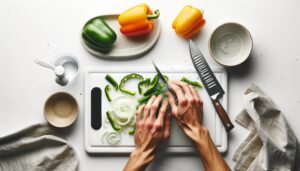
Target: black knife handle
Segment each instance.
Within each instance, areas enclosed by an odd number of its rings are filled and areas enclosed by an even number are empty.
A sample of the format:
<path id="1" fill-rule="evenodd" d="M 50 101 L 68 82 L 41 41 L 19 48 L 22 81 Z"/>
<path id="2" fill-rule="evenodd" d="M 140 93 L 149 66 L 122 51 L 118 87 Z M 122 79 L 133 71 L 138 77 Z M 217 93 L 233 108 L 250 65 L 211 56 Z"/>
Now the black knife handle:
<path id="1" fill-rule="evenodd" d="M 227 113 L 219 101 L 218 98 L 216 99 L 212 99 L 213 104 L 223 124 L 227 132 L 231 132 L 229 131 L 231 130 L 235 127 L 234 126 L 231 121 L 230 118 L 229 118 Z"/>

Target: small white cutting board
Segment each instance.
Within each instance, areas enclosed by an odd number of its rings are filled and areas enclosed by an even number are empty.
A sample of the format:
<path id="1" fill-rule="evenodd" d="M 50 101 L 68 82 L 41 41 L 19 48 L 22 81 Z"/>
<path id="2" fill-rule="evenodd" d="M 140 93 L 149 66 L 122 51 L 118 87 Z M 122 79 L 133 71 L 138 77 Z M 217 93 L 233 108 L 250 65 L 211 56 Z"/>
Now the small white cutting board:
<path id="1" fill-rule="evenodd" d="M 152 68 L 103 68 L 99 69 L 90 69 L 85 72 L 85 96 L 84 101 L 85 111 L 84 115 L 85 119 L 85 148 L 88 153 L 131 153 L 135 148 L 133 137 L 133 135 L 129 135 L 126 130 L 121 132 L 121 141 L 115 145 L 108 144 L 102 141 L 104 126 L 105 124 L 107 128 L 106 117 L 106 111 L 110 110 L 110 104 L 105 95 L 104 88 L 108 83 L 105 79 L 105 75 L 109 74 L 119 83 L 122 78 L 126 75 L 133 73 L 141 74 L 145 78 L 149 77 L 153 78 L 157 72 Z M 212 139 L 220 152 L 225 152 L 227 149 L 227 134 L 217 114 L 205 89 L 206 88 L 202 88 L 198 90 L 204 102 L 204 125 L 209 129 Z M 192 142 L 191 142 L 177 125 L 175 120 L 173 118 L 172 121 L 171 134 L 166 151 L 178 153 L 195 153 L 195 149 Z M 95 87 L 101 88 L 102 94 L 102 105 L 102 115 L 102 127 L 98 130 L 94 130 L 91 126 L 91 90 Z M 164 68 L 166 69 L 160 68 L 161 72 L 169 77 L 170 80 L 178 80 L 183 76 L 187 77 L 188 79 L 201 81 L 194 68 Z M 220 83 L 226 93 L 220 101 L 225 109 L 227 111 L 227 74 L 225 70 L 219 69 L 214 69 L 213 71 Z M 131 80 L 124 86 L 128 89 L 138 91 L 137 86 L 138 80 Z M 135 97 L 139 97 L 138 93 Z"/>

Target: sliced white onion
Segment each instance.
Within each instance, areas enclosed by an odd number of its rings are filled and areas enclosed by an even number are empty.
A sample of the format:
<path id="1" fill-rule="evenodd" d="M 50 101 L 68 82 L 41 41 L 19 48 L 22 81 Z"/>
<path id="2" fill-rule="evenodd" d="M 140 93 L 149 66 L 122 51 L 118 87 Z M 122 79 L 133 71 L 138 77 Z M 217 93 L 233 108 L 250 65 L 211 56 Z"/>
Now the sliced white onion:
<path id="1" fill-rule="evenodd" d="M 113 130 L 106 129 L 105 132 L 102 133 L 102 135 L 101 140 L 102 144 L 107 144 L 105 143 L 112 144 L 118 144 L 120 141 L 120 134 L 117 132 Z"/>
<path id="2" fill-rule="evenodd" d="M 123 126 L 127 125 L 130 123 L 131 119 L 134 115 L 136 111 L 137 102 L 135 98 L 127 96 L 119 96 L 112 101 L 112 109 L 114 113 L 115 117 L 115 120 L 118 125 Z"/>
<path id="3" fill-rule="evenodd" d="M 107 143 L 112 144 L 118 144 L 120 141 L 120 134 L 118 132 L 114 131 L 109 131 L 108 133 L 107 131 L 106 138 Z"/>

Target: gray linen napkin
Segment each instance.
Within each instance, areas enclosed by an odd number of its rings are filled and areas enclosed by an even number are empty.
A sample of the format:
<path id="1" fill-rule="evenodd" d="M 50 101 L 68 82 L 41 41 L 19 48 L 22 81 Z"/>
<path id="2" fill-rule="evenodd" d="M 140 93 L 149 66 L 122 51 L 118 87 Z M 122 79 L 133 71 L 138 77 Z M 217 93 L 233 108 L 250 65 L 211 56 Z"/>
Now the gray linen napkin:
<path id="1" fill-rule="evenodd" d="M 272 171 L 291 171 L 293 170 L 298 171 L 300 162 L 300 146 L 298 140 L 285 119 L 282 112 L 268 96 L 256 85 L 252 84 L 246 91 L 244 95 L 244 109 L 236 116 L 236 122 L 251 131 L 250 133 L 237 149 L 232 159 L 236 162 L 235 166 L 235 170 L 240 171 L 261 171 L 265 170 Z"/>
<path id="2" fill-rule="evenodd" d="M 38 124 L 29 127 L 17 132 L 7 136 L 0 138 L 0 171 L 67 171 L 72 171 L 77 170 L 78 164 L 78 159 L 75 152 L 68 142 L 61 138 L 57 137 L 58 131 L 54 128 L 46 124 Z"/>

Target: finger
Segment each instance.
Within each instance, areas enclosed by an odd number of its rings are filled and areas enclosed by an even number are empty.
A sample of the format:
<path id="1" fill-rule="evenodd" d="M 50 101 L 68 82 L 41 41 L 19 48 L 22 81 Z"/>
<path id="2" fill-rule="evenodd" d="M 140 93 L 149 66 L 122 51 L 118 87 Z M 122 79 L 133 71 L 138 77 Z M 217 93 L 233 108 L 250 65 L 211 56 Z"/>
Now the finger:
<path id="1" fill-rule="evenodd" d="M 200 100 L 199 95 L 196 89 L 191 85 L 187 86 L 189 87 L 191 94 L 194 100 L 194 103 L 195 105 L 199 104 Z"/>
<path id="2" fill-rule="evenodd" d="M 151 106 L 150 113 L 150 117 L 148 117 L 152 120 L 155 120 L 155 117 L 158 110 L 160 104 L 162 100 L 162 95 L 159 95 L 154 101 Z"/>
<path id="3" fill-rule="evenodd" d="M 168 101 L 169 100 L 164 100 L 161 107 L 159 111 L 158 118 L 157 117 L 158 123 L 160 123 L 162 125 L 163 125 L 165 116 L 167 111 Z"/>
<path id="4" fill-rule="evenodd" d="M 170 133 L 171 118 L 170 112 L 169 114 L 168 112 L 165 116 L 164 121 L 164 139 L 167 139 L 169 137 Z"/>
<path id="5" fill-rule="evenodd" d="M 168 98 L 168 100 L 172 109 L 172 113 L 173 115 L 177 115 L 177 111 L 178 107 L 177 107 L 175 99 L 173 95 L 173 93 L 172 95 L 169 91 L 167 94 Z"/>
<path id="6" fill-rule="evenodd" d="M 151 106 L 152 104 L 156 98 L 156 96 L 152 96 L 147 103 L 144 108 L 143 114 L 144 115 L 143 118 L 145 121 L 148 116 L 151 108 Z"/>
<path id="7" fill-rule="evenodd" d="M 183 105 L 187 104 L 187 99 L 186 99 L 184 94 L 181 88 L 181 87 L 178 86 L 172 82 L 169 83 L 171 84 L 169 84 L 172 89 L 174 90 L 176 95 L 178 99 L 178 103 L 181 105 Z"/>
<path id="8" fill-rule="evenodd" d="M 142 118 L 141 114 L 145 106 L 145 104 L 141 104 L 143 105 L 140 105 L 136 113 L 136 122 L 139 122 Z"/>
<path id="9" fill-rule="evenodd" d="M 197 108 L 196 109 L 197 113 L 200 115 L 199 120 L 200 124 L 203 125 L 203 107 L 202 106 Z"/>
<path id="10" fill-rule="evenodd" d="M 202 106 L 203 104 L 202 98 L 200 96 L 198 92 L 194 87 L 190 85 L 189 87 L 190 87 L 191 92 L 196 100 L 195 104 L 196 102 L 196 105 Z"/>
<path id="11" fill-rule="evenodd" d="M 155 121 L 154 126 L 154 130 L 157 131 L 162 131 L 164 127 L 164 117 L 166 113 L 168 104 L 168 100 L 164 100 L 164 101 L 159 111 L 158 117 Z"/>
<path id="12" fill-rule="evenodd" d="M 190 89 L 188 84 L 181 81 L 174 80 L 174 83 L 182 88 L 185 94 L 185 97 L 189 100 L 187 101 L 191 104 L 195 104 L 195 100 Z"/>
<path id="13" fill-rule="evenodd" d="M 141 121 L 143 121 L 143 120 L 142 116 L 143 118 L 142 113 L 145 106 L 145 104 L 144 104 L 140 106 L 136 113 L 136 124 L 137 128 L 139 128 L 143 125 L 141 125 Z"/>
<path id="14" fill-rule="evenodd" d="M 191 85 L 189 85 L 190 89 L 192 94 L 198 98 L 201 99 L 201 98 L 198 92 L 195 87 L 194 87 Z"/>

